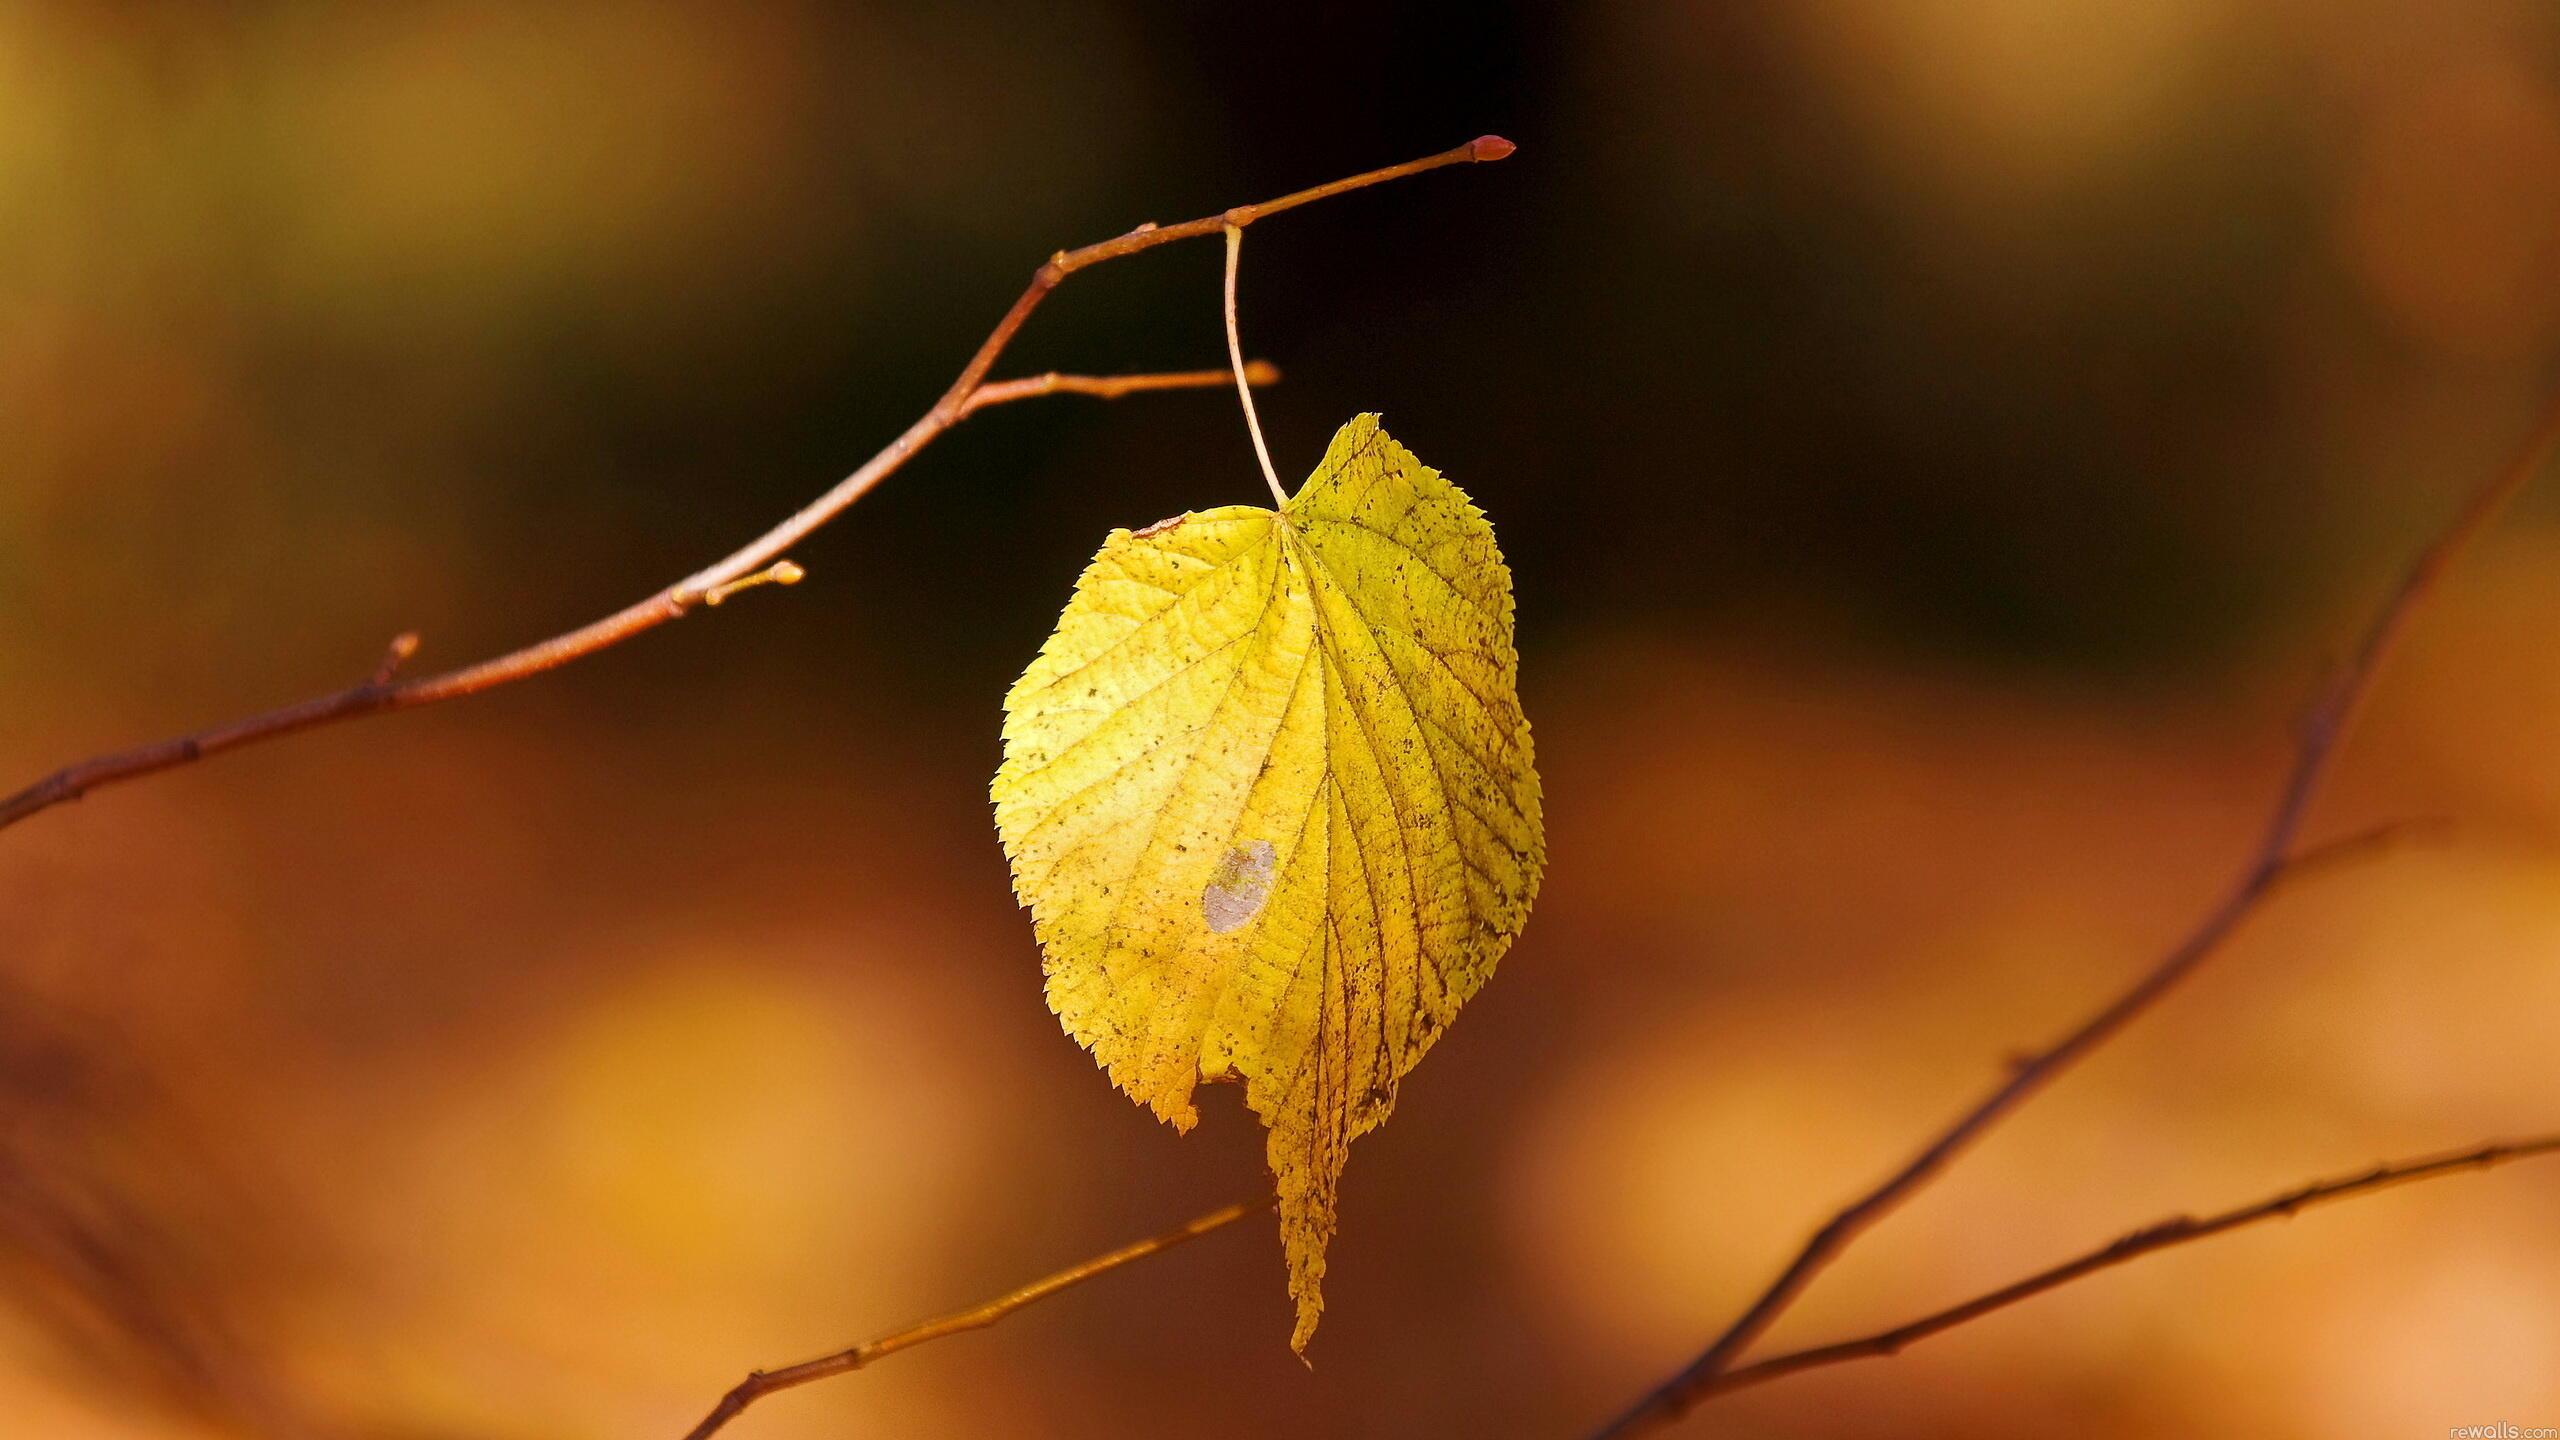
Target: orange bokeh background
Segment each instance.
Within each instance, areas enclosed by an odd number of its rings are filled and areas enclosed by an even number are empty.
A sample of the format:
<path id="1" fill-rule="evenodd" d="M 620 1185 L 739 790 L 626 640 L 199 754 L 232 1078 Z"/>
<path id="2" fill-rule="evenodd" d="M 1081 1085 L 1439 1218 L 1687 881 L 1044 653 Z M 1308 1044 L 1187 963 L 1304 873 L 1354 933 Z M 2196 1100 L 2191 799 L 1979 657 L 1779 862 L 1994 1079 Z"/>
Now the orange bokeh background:
<path id="1" fill-rule="evenodd" d="M 2218 892 L 2271 802 L 2297 706 L 2406 554 L 2525 431 L 2560 341 L 2560 20 L 2513 0 L 1869 0 L 1212 14 L 1178 6 L 136 6 L 62 1 L 0 7 L 0 778 L 353 680 L 406 628 L 450 665 L 585 621 L 723 553 L 872 451 L 931 400 L 1042 254 L 1500 131 L 1520 155 L 1274 219 L 1246 250 L 1247 343 L 1288 372 L 1263 408 L 1284 471 L 1368 407 L 1484 504 L 1514 564 L 1554 859 L 1528 934 L 1351 1164 L 1313 1369 L 1296 1364 L 1269 1222 L 1229 1231 L 1008 1320 L 756 1408 L 744 1436 L 1582 1434 L 1681 1362 L 1821 1218 L 2159 952 Z M 99 795 L 0 835 L 0 1432 L 74 1440 L 284 1431 L 387 1437 L 674 1437 L 741 1373 L 847 1344 L 1254 1191 L 1259 1132 L 1224 1090 L 1180 1139 L 1118 1097 L 1050 1019 L 985 806 L 1000 698 L 1106 529 L 1260 492 L 1233 404 L 1215 394 L 1017 405 L 971 421 L 796 555 L 811 575 L 503 694 L 311 734 Z M 1863 1245 L 1781 1327 L 1782 1344 L 1891 1324 L 2175 1212 L 2215 1209 L 2381 1158 L 2560 1126 L 2550 1022 L 2560 1011 L 2560 481 L 2527 498 L 2414 627 L 2314 822 L 2323 835 L 2406 815 L 2456 827 L 2284 895 L 2212 966 Z M 2379 1196 L 2122 1269 L 1909 1351 L 1721 1401 L 1701 1435 L 2324 1436 L 2560 1422 L 2560 1172 L 2526 1166 Z M 1213 245 L 1098 269 L 1044 308 L 1008 369 L 1192 368 L 1219 356 Z"/>

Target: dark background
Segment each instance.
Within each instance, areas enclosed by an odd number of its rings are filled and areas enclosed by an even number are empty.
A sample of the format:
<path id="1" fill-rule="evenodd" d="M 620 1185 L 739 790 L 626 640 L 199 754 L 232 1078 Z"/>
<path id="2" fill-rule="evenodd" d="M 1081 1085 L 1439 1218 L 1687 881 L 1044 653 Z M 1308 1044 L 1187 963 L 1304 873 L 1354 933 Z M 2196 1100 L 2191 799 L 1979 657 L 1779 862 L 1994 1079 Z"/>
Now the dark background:
<path id="1" fill-rule="evenodd" d="M 1270 219 L 1244 248 L 1245 343 L 1287 371 L 1261 407 L 1284 476 L 1364 408 L 1486 508 L 1517 575 L 1524 676 L 1550 802 L 1551 877 L 1527 938 L 1352 1164 L 1313 1371 L 1290 1360 L 1277 1246 L 1241 1231 L 749 1417 L 739 1435 L 1577 1434 L 1679 1362 L 1836 1203 L 2165 944 L 2245 847 L 2300 698 L 2401 558 L 2527 427 L 2560 334 L 2560 23 L 2503 0 L 1807 0 L 1570 6 L 0 6 L 0 759 L 18 774 L 354 680 L 402 629 L 452 665 L 573 626 L 703 565 L 816 493 L 923 411 L 1046 253 L 1500 133 L 1521 151 Z M 382 1435 L 673 1435 L 734 1378 L 974 1298 L 1259 1185 L 1259 1134 L 1220 1097 L 1186 1140 L 1128 1107 L 1055 1029 L 984 807 L 1001 697 L 1107 530 L 1263 493 L 1231 395 L 1011 405 L 968 422 L 794 554 L 811 577 L 467 704 L 322 732 L 104 794 L 0 836 L 0 964 L 16 998 L 5 1248 L 22 1313 L 0 1339 L 0 1404 L 45 1436 L 160 1436 L 274 1421 Z M 2191 992 L 2014 1126 L 1815 1295 L 1789 1339 L 1887 1323 L 2172 1212 L 2552 1120 L 2560 546 L 2534 498 L 2415 634 L 2321 827 L 2451 813 L 2466 837 L 2289 900 Z M 2560 1234 L 2547 1177 L 2520 1169 L 2186 1252 L 1882 1363 L 1774 1387 L 1724 1410 L 1732 1434 L 2332 1434 L 2560 1414 Z M 1217 245 L 1194 242 L 1080 274 L 1042 309 L 1000 371 L 1196 368 L 1220 359 Z M 108 1284 L 58 1243 L 65 1225 L 125 1257 Z"/>

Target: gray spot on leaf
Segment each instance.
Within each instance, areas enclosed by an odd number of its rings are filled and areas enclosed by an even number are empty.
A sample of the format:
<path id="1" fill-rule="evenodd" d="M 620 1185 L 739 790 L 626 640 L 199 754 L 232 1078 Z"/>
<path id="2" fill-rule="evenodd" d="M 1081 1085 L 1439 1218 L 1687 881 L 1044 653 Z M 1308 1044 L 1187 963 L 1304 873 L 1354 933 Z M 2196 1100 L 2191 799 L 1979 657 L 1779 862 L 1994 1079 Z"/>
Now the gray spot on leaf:
<path id="1" fill-rule="evenodd" d="M 1230 848 L 1218 864 L 1202 894 L 1202 910 L 1212 932 L 1226 935 L 1242 927 L 1258 913 L 1268 897 L 1277 851 L 1269 841 L 1254 840 Z"/>

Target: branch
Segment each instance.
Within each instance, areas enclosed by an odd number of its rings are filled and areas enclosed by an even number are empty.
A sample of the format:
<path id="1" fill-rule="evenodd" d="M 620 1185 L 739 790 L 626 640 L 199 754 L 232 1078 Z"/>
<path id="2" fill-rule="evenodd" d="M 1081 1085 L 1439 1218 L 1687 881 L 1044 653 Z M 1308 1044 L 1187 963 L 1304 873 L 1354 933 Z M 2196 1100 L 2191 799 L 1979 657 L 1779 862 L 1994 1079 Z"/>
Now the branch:
<path id="1" fill-rule="evenodd" d="M 2288 1219 L 2303 1209 L 2403 1185 L 2560 1151 L 2560 1134 L 2511 1143 L 2489 1144 L 2468 1151 L 2382 1165 L 2357 1175 L 2309 1184 L 2260 1202 L 2199 1219 L 2182 1216 L 2125 1235 L 2103 1247 L 1983 1295 L 1887 1331 L 1861 1338 L 1788 1353 L 1721 1373 L 1697 1392 L 1698 1399 L 1756 1385 L 1802 1371 L 1863 1358 L 1889 1356 L 1912 1344 L 2087 1276 L 2151 1253 L 2274 1219 Z"/>
<path id="2" fill-rule="evenodd" d="M 1074 394 L 1112 400 L 1129 394 L 1164 390 L 1214 388 L 1230 383 L 1232 372 L 1224 367 L 1153 374 L 1098 376 L 1053 372 L 1013 380 L 982 383 L 963 404 L 961 413 L 963 418 L 987 406 L 1052 394 Z M 1245 377 L 1252 385 L 1267 386 L 1280 382 L 1281 372 L 1267 361 L 1254 360 L 1244 366 Z"/>
<path id="3" fill-rule="evenodd" d="M 2049 1047 L 2017 1062 L 1999 1084 L 1934 1137 L 1887 1180 L 1838 1213 L 1809 1239 L 1775 1280 L 1695 1360 L 1601 1432 L 1602 1440 L 1619 1440 L 1673 1423 L 1710 1392 L 1718 1379 L 1849 1245 L 1934 1178 L 1986 1131 L 2144 1013 L 2223 945 L 2290 876 L 2316 858 L 2323 869 L 2338 856 L 2326 846 L 2318 857 L 2298 848 L 2303 826 L 2344 739 L 2399 633 L 2450 565 L 2560 448 L 2560 395 L 2556 397 L 2513 460 L 2476 489 L 2446 527 L 2422 550 L 2370 623 L 2348 664 L 2333 676 L 2303 715 L 2293 761 L 2257 843 L 2223 896 L 2183 938 L 2130 986 Z"/>
<path id="4" fill-rule="evenodd" d="M 1026 381 L 987 382 L 992 367 L 1048 292 L 1076 271 L 1181 240 L 1213 236 L 1316 201 L 1446 166 L 1499 160 L 1513 152 L 1512 142 L 1489 135 L 1447 151 L 1171 226 L 1146 224 L 1113 239 L 1051 255 L 938 401 L 889 445 L 818 498 L 721 560 L 612 615 L 495 658 L 441 674 L 395 683 L 386 671 L 360 684 L 197 733 L 79 761 L 0 801 L 0 828 L 104 786 L 185 765 L 215 754 L 328 723 L 461 698 L 513 683 L 602 651 L 678 618 L 784 558 L 786 551 L 832 520 L 950 427 L 990 404 L 1059 392 L 1111 396 L 1139 391 L 1224 384 L 1229 372 L 1222 370 L 1151 376 L 1039 376 Z"/>
<path id="5" fill-rule="evenodd" d="M 754 1372 L 724 1395 L 710 1413 L 685 1436 L 685 1440 L 707 1440 L 764 1395 L 862 1368 L 889 1354 L 953 1334 L 989 1327 L 1021 1308 L 1128 1264 L 1183 1244 L 1251 1215 L 1269 1209 L 1276 1201 L 1268 1196 L 1211 1211 L 1171 1230 L 1083 1261 L 974 1307 L 946 1314 L 830 1355 L 771 1371 Z"/>

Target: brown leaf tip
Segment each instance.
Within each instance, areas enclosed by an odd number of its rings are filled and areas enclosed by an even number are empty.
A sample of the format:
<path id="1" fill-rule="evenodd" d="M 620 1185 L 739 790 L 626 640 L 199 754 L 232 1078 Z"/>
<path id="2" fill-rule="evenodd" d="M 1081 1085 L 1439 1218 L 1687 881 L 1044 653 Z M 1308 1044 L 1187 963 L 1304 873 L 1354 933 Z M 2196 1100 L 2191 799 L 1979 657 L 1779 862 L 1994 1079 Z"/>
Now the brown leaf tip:
<path id="1" fill-rule="evenodd" d="M 1488 134 L 1471 141 L 1469 148 L 1472 160 L 1479 162 L 1499 161 L 1513 154 L 1517 147 L 1513 142 L 1501 136 Z"/>

